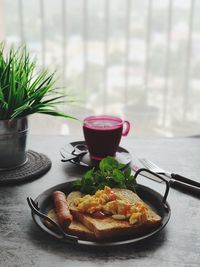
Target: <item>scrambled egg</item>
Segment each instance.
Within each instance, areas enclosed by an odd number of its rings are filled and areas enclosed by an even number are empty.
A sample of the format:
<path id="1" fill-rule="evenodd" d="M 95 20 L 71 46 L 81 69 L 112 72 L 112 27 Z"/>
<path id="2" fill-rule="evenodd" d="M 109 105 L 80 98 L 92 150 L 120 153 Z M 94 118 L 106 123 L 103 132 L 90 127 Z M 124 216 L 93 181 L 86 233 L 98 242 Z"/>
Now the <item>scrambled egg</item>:
<path id="1" fill-rule="evenodd" d="M 86 195 L 80 198 L 75 198 L 74 203 L 79 211 L 85 213 L 93 214 L 96 212 L 100 211 L 106 214 L 113 215 L 111 216 L 115 219 L 121 220 L 128 219 L 130 224 L 143 223 L 147 220 L 147 208 L 144 204 L 143 202 L 139 201 L 134 203 L 130 203 L 126 200 L 123 199 L 109 187 L 105 186 L 104 190 L 99 190 L 93 195 Z"/>

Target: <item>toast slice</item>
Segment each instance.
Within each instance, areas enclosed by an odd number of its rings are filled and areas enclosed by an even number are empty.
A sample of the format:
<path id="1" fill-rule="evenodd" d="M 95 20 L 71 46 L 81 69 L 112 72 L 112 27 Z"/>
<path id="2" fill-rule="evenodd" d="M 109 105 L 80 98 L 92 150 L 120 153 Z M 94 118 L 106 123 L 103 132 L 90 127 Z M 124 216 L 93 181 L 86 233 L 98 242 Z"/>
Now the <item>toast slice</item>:
<path id="1" fill-rule="evenodd" d="M 93 232 L 98 240 L 103 239 L 113 239 L 125 236 L 136 234 L 140 232 L 140 230 L 144 231 L 150 227 L 153 227 L 157 225 L 161 222 L 161 217 L 152 210 L 149 206 L 145 204 L 147 208 L 147 221 L 142 224 L 130 224 L 128 220 L 118 220 L 114 219 L 110 216 L 106 216 L 105 218 L 101 219 L 93 218 L 91 215 L 78 211 L 76 207 L 73 203 L 73 200 L 81 196 L 81 192 L 73 192 L 68 195 L 67 200 L 70 210 L 74 218 L 85 226 L 91 231 Z M 112 190 L 125 200 L 132 204 L 136 202 L 141 201 L 144 203 L 139 197 L 139 196 L 134 193 L 130 190 L 125 189 L 113 188 Z"/>
<path id="2" fill-rule="evenodd" d="M 145 203 L 138 195 L 130 190 L 124 189 L 114 188 L 113 191 L 119 195 L 120 195 L 129 202 L 132 203 L 139 201 L 142 201 L 147 208 L 148 209 L 147 220 L 146 225 L 156 225 L 160 223 L 161 222 L 161 218 L 156 212 L 152 210 L 152 208 Z"/>
<path id="3" fill-rule="evenodd" d="M 65 230 L 66 233 L 77 236 L 78 237 L 81 239 L 91 241 L 97 240 L 96 239 L 94 232 L 91 231 L 80 222 L 75 220 L 73 220 L 71 224 Z M 58 223 L 57 216 L 54 210 L 55 209 L 51 209 L 48 213 L 47 215 L 57 223 Z M 54 230 L 54 227 L 49 221 L 45 220 L 45 223 L 47 227 Z"/>

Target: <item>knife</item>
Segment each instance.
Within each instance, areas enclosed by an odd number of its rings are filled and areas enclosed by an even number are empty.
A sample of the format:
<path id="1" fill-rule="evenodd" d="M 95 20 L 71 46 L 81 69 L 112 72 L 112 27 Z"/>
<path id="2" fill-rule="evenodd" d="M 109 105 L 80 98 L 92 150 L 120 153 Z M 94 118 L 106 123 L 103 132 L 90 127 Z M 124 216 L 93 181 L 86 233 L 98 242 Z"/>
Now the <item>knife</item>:
<path id="1" fill-rule="evenodd" d="M 171 187 L 176 188 L 174 189 L 179 189 L 183 191 L 191 193 L 192 195 L 194 194 L 198 196 L 199 198 L 200 196 L 200 187 L 195 186 L 179 181 L 172 178 L 168 178 L 167 176 L 167 179 Z"/>

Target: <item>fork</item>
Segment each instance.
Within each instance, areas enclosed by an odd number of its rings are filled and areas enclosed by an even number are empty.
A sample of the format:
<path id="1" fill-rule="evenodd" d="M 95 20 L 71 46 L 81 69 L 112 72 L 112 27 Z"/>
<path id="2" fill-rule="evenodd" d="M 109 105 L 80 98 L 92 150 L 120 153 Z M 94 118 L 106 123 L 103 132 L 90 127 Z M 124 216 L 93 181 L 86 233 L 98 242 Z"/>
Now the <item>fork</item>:
<path id="1" fill-rule="evenodd" d="M 142 164 L 147 168 L 152 171 L 159 174 L 165 175 L 167 179 L 171 186 L 171 187 L 176 188 L 181 190 L 186 191 L 194 195 L 194 194 L 200 197 L 200 183 L 196 181 L 189 179 L 180 175 L 168 172 L 158 166 L 149 160 L 142 158 L 144 159 L 139 159 Z"/>

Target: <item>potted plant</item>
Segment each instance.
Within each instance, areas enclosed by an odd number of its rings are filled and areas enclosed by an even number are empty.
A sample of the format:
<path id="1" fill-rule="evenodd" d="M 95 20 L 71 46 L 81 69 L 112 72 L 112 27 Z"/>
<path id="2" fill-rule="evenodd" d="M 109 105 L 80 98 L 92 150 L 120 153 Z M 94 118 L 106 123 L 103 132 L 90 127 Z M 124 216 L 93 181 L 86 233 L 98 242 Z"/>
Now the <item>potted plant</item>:
<path id="1" fill-rule="evenodd" d="M 64 96 L 55 85 L 55 72 L 51 73 L 46 69 L 38 71 L 37 68 L 37 63 L 35 59 L 31 59 L 30 55 L 25 47 L 21 47 L 17 49 L 11 48 L 9 52 L 5 55 L 4 43 L 0 45 L 0 170 L 11 169 L 23 165 L 26 161 L 26 142 L 28 127 L 28 121 L 27 116 L 36 113 L 41 113 L 56 116 L 61 116 L 67 118 L 74 118 L 56 110 L 56 105 L 64 101 Z"/>

